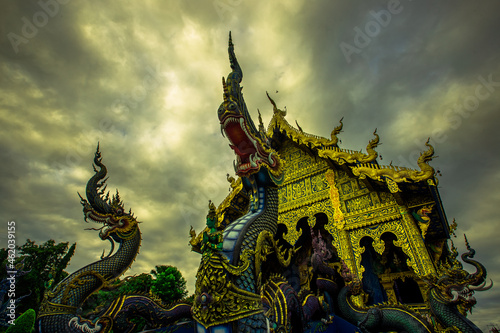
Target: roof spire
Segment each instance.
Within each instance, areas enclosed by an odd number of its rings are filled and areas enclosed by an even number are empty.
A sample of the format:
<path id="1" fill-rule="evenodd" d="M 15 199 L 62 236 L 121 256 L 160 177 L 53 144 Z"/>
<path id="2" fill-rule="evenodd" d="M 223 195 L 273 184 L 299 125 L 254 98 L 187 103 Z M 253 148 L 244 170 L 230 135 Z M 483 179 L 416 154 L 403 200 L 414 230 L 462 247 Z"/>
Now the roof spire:
<path id="1" fill-rule="evenodd" d="M 229 32 L 229 41 L 228 50 L 231 69 L 234 71 L 228 76 L 228 82 L 230 78 L 230 77 L 236 81 L 237 81 L 237 84 L 241 83 L 243 75 L 241 68 L 236 58 L 234 51 L 234 46 L 232 41 L 231 32 Z"/>
<path id="2" fill-rule="evenodd" d="M 266 94 L 268 98 L 273 106 L 273 111 L 275 115 L 277 113 L 284 117 L 285 115 L 286 117 L 286 111 L 283 111 L 277 108 L 275 101 L 270 97 L 267 91 L 266 90 Z"/>

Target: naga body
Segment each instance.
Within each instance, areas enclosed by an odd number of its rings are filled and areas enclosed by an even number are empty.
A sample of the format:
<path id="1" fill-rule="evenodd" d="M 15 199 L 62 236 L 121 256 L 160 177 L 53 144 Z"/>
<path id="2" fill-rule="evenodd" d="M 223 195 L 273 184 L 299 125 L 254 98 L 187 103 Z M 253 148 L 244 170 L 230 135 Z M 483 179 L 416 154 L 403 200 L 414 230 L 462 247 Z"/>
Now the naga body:
<path id="1" fill-rule="evenodd" d="M 282 162 L 275 151 L 269 147 L 264 134 L 258 131 L 248 113 L 239 84 L 242 79 L 243 74 L 234 54 L 234 48 L 230 38 L 229 43 L 229 54 L 232 71 L 225 81 L 223 77 L 224 100 L 219 109 L 218 114 L 222 131 L 230 142 L 230 146 L 236 154 L 235 170 L 237 175 L 241 177 L 245 187 L 251 196 L 248 212 L 243 216 L 227 225 L 221 234 L 220 245 L 210 247 L 205 246 L 197 278 L 195 297 L 193 308 L 193 316 L 198 323 L 198 330 L 202 331 L 215 326 L 223 332 L 237 331 L 242 332 L 260 332 L 268 330 L 268 324 L 263 309 L 257 281 L 260 267 L 256 263 L 259 259 L 256 249 L 273 242 L 272 236 L 277 231 L 277 216 L 278 204 L 277 187 L 282 177 Z M 259 235 L 270 235 L 266 238 Z"/>
<path id="2" fill-rule="evenodd" d="M 284 176 L 284 163 L 267 138 L 262 122 L 256 127 L 248 112 L 242 93 L 241 83 L 243 74 L 235 55 L 231 37 L 229 41 L 229 57 L 232 71 L 223 82 L 223 102 L 217 111 L 222 133 L 229 140 L 229 144 L 236 156 L 234 166 L 236 174 L 241 178 L 245 190 L 249 195 L 249 208 L 245 215 L 232 221 L 219 231 L 219 241 L 210 242 L 207 236 L 202 247 L 202 258 L 197 277 L 195 297 L 193 307 L 193 317 L 198 323 L 198 332 L 218 331 L 225 332 L 303 332 L 307 321 L 319 313 L 325 313 L 323 303 L 314 294 L 301 298 L 281 274 L 291 262 L 295 249 L 282 250 L 275 238 L 278 225 L 278 186 L 282 183 Z M 325 278 L 322 287 L 330 290 L 332 297 L 336 290 L 336 284 L 332 281 Z M 214 214 L 210 212 L 206 222 L 210 230 L 214 229 Z M 277 113 L 275 102 L 268 96 Z M 217 240 L 216 233 L 212 232 L 212 239 Z"/>
<path id="3" fill-rule="evenodd" d="M 145 296 L 139 295 L 120 296 L 120 302 L 114 302 L 103 316 L 99 317 L 97 321 L 90 321 L 77 314 L 77 310 L 90 295 L 113 282 L 129 268 L 138 253 L 141 242 L 141 233 L 138 226 L 138 221 L 130 211 L 126 213 L 118 192 L 112 198 L 104 197 L 105 185 L 107 170 L 101 159 L 101 154 L 98 147 L 94 159 L 94 167 L 95 175 L 88 181 L 86 189 L 86 200 L 80 196 L 86 223 L 90 221 L 103 225 L 100 229 L 90 228 L 99 231 L 99 237 L 103 240 L 109 240 L 112 245 L 111 251 L 106 257 L 102 256 L 101 259 L 75 271 L 60 282 L 51 290 L 46 293 L 41 305 L 36 324 L 36 328 L 39 333 L 105 333 L 113 329 L 114 332 L 129 332 L 134 326 L 122 318 L 134 314 L 148 319 L 152 316 L 164 319 L 160 323 L 169 323 L 183 316 L 189 316 L 189 310 L 184 306 L 173 309 L 162 308 L 158 303 Z M 120 325 L 113 325 L 115 321 L 119 321 Z M 114 251 L 116 243 L 119 247 Z"/>
<path id="4" fill-rule="evenodd" d="M 434 331 L 426 321 L 419 315 L 410 309 L 400 305 L 382 304 L 375 307 L 367 308 L 361 308 L 357 306 L 351 301 L 350 296 L 357 293 L 361 290 L 360 284 L 353 282 L 342 288 L 338 296 L 338 304 L 344 318 L 350 322 L 357 325 L 362 331 L 367 333 L 374 332 L 384 332 L 389 331 L 415 333 L 430 333 Z"/>
<path id="5" fill-rule="evenodd" d="M 465 317 L 464 313 L 477 303 L 473 295 L 475 291 L 482 291 L 490 289 L 493 283 L 486 287 L 486 269 L 482 264 L 477 261 L 472 259 L 475 254 L 475 250 L 471 248 L 465 237 L 466 246 L 468 251 L 461 255 L 462 261 L 474 266 L 477 272 L 470 274 L 462 269 L 462 265 L 454 258 L 450 268 L 440 277 L 426 277 L 426 281 L 429 285 L 429 302 L 431 310 L 444 327 L 449 327 L 464 333 L 478 333 L 482 332 L 475 324 Z M 452 250 L 457 257 L 458 253 L 453 245 Z"/>

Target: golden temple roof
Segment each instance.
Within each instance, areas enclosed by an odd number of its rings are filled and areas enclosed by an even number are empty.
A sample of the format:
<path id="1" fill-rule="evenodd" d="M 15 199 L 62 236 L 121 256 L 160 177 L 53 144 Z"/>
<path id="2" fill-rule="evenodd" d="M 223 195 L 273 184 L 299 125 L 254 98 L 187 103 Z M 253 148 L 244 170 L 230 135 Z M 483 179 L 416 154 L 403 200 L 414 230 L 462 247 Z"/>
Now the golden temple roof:
<path id="1" fill-rule="evenodd" d="M 278 132 L 284 135 L 297 144 L 305 146 L 314 151 L 319 157 L 333 162 L 338 165 L 342 165 L 346 164 L 350 169 L 353 175 L 362 179 L 369 178 L 378 181 L 395 183 L 408 182 L 420 182 L 434 179 L 435 169 L 428 164 L 434 157 L 434 150 L 433 146 L 429 144 L 429 138 L 425 144 L 429 148 L 420 154 L 417 163 L 420 170 L 390 165 L 381 165 L 376 161 L 378 154 L 375 150 L 379 143 L 380 139 L 375 129 L 373 133 L 375 138 L 370 140 L 366 148 L 366 153 L 341 148 L 337 146 L 338 140 L 337 135 L 341 132 L 343 125 L 341 118 L 340 125 L 334 128 L 331 133 L 331 139 L 326 138 L 304 132 L 298 125 L 299 129 L 295 128 L 285 119 L 286 111 L 278 109 L 273 99 L 267 95 L 273 106 L 273 116 L 268 126 L 267 135 L 270 139 Z"/>

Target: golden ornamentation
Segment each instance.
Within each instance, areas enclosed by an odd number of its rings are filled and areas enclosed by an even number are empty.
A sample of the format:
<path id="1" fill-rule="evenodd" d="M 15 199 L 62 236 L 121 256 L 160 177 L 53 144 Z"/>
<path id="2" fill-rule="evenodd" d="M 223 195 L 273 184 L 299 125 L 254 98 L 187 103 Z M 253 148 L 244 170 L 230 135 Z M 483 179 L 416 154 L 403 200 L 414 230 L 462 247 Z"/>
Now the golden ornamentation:
<path id="1" fill-rule="evenodd" d="M 384 222 L 393 220 L 399 217 L 400 213 L 398 208 L 393 202 L 388 204 L 381 204 L 365 209 L 360 210 L 350 214 L 346 214 L 345 217 L 346 229 L 351 230 Z"/>
<path id="2" fill-rule="evenodd" d="M 380 282 L 384 288 L 387 294 L 388 298 L 388 302 L 394 304 L 398 304 L 398 303 L 394 289 L 394 283 L 397 279 L 401 279 L 403 281 L 408 278 L 415 279 L 414 273 L 410 271 L 402 271 L 404 272 L 388 273 L 380 274 L 379 276 Z M 426 283 L 418 279 L 416 281 L 419 286 L 421 294 L 425 301 L 427 296 L 425 284 Z M 413 305 L 411 308 L 414 309 Z"/>
<path id="3" fill-rule="evenodd" d="M 299 208 L 282 213 L 279 213 L 278 218 L 278 223 L 284 224 L 287 228 L 287 233 L 283 237 L 289 244 L 293 246 L 301 235 L 303 231 L 295 229 L 299 220 L 305 217 L 308 218 L 308 222 L 311 227 L 313 227 L 315 222 L 314 216 L 319 213 L 323 213 L 327 215 L 329 225 L 333 226 L 334 222 L 333 213 L 333 209 L 331 205 L 331 200 L 328 198 L 321 201 L 308 204 Z"/>
<path id="4" fill-rule="evenodd" d="M 363 164 L 359 166 L 350 166 L 353 174 L 361 179 L 368 177 L 375 180 L 382 181 L 387 178 L 388 178 L 397 183 L 402 182 L 408 182 L 412 181 L 414 182 L 425 181 L 434 177 L 435 171 L 428 163 L 430 161 L 434 158 L 434 150 L 433 146 L 429 144 L 429 138 L 425 144 L 428 148 L 428 150 L 420 154 L 417 163 L 420 168 L 420 171 L 414 170 L 408 168 L 396 167 L 391 165 L 387 166 L 381 166 L 377 164 Z"/>
<path id="5" fill-rule="evenodd" d="M 331 132 L 331 139 L 325 138 L 307 133 L 293 127 L 285 120 L 286 112 L 278 109 L 275 102 L 267 95 L 273 106 L 273 116 L 267 130 L 267 136 L 271 138 L 276 130 L 286 135 L 294 142 L 300 144 L 308 146 L 308 147 L 320 149 L 324 147 L 336 147 L 338 140 L 336 136 L 342 129 L 343 123 L 341 118 L 340 125 Z"/>
<path id="6" fill-rule="evenodd" d="M 243 188 L 242 180 L 239 176 L 234 182 L 234 178 L 230 185 L 231 191 L 228 195 L 217 208 L 216 211 L 216 215 L 218 218 L 217 224 L 216 226 L 217 228 L 221 227 L 222 223 L 224 219 L 225 210 L 230 206 L 232 201 Z"/>
<path id="7" fill-rule="evenodd" d="M 261 283 L 261 274 L 260 269 L 263 262 L 267 259 L 270 254 L 275 254 L 279 262 L 282 267 L 288 267 L 291 261 L 293 255 L 297 249 L 294 252 L 294 249 L 282 250 L 282 246 L 278 246 L 276 241 L 272 233 L 267 230 L 263 230 L 259 235 L 256 242 L 255 253 L 255 274 L 257 277 L 257 289 L 260 289 Z"/>
<path id="8" fill-rule="evenodd" d="M 415 254 L 416 262 L 417 266 L 413 268 L 416 274 L 420 277 L 431 274 L 435 274 L 436 270 L 422 238 L 415 221 L 409 212 L 408 208 L 403 206 L 399 206 L 399 207 L 404 223 L 402 224 L 406 234 L 408 235 L 409 244 L 406 246 L 411 247 L 411 251 Z"/>
<path id="9" fill-rule="evenodd" d="M 401 191 L 398 186 L 396 182 L 390 178 L 385 178 L 387 185 L 390 192 L 393 193 L 401 192 Z"/>
<path id="10" fill-rule="evenodd" d="M 74 315 L 76 312 L 77 307 L 54 303 L 47 301 L 42 303 L 38 314 L 38 318 L 45 316 L 52 315 L 57 315 L 70 314 Z"/>
<path id="11" fill-rule="evenodd" d="M 454 218 L 451 225 L 449 227 L 449 233 L 455 236 L 456 238 L 455 230 L 457 229 L 458 225 L 456 222 L 455 218 Z"/>
<path id="12" fill-rule="evenodd" d="M 407 234 L 407 230 L 404 228 L 401 220 L 394 220 L 396 221 L 387 222 L 379 224 L 374 228 L 357 229 L 349 232 L 349 236 L 351 241 L 352 247 L 354 254 L 356 267 L 355 268 L 358 273 L 359 279 L 362 279 L 362 274 L 365 270 L 361 265 L 361 258 L 362 254 L 365 250 L 365 248 L 360 246 L 360 242 L 363 237 L 369 237 L 374 240 L 373 247 L 377 253 L 382 254 L 385 248 L 385 244 L 381 239 L 382 235 L 387 232 L 393 233 L 398 239 L 394 241 L 394 245 L 401 248 L 404 253 L 408 256 L 407 263 L 408 267 L 411 267 L 418 276 L 423 276 L 425 271 L 420 258 L 422 254 L 414 251 L 414 246 L 411 242 L 411 237 Z"/>
<path id="13" fill-rule="evenodd" d="M 426 234 L 428 229 L 430 225 L 431 219 L 426 215 L 431 213 L 433 207 L 433 203 L 432 205 L 426 206 L 423 207 L 418 210 L 415 217 L 419 217 L 417 219 L 419 227 L 421 231 L 422 237 L 425 239 Z"/>
<path id="14" fill-rule="evenodd" d="M 271 306 L 265 316 L 273 316 L 277 320 L 278 330 L 275 332 L 288 332 L 290 329 L 290 323 L 288 323 L 288 306 L 286 301 L 286 297 L 281 289 L 281 285 L 287 283 L 286 279 L 279 275 L 272 275 L 263 287 L 261 291 L 261 298 L 267 302 Z"/>
<path id="15" fill-rule="evenodd" d="M 217 252 L 209 251 L 202 256 L 202 260 L 197 275 L 195 299 L 192 309 L 194 319 L 206 328 L 212 326 L 226 323 L 234 321 L 263 312 L 260 295 L 243 290 L 235 286 L 231 281 L 231 275 L 240 274 L 248 268 L 249 258 L 250 252 L 243 255 L 247 258 L 246 263 L 239 267 L 235 267 L 229 264 L 226 258 Z"/>
<path id="16" fill-rule="evenodd" d="M 334 210 L 334 214 L 333 216 L 335 225 L 337 229 L 342 230 L 345 224 L 344 215 L 341 210 L 340 205 L 340 197 L 339 192 L 335 184 L 335 175 L 332 170 L 328 170 L 325 175 L 325 179 L 326 178 L 330 186 L 330 198 L 332 206 Z"/>
<path id="17" fill-rule="evenodd" d="M 322 173 L 327 170 L 328 166 L 326 162 L 316 160 L 308 154 L 296 147 L 292 144 L 288 142 L 281 150 L 279 155 L 283 156 L 286 164 L 284 177 L 284 181 L 279 190 L 279 213 L 294 209 L 306 204 L 324 199 L 328 197 L 328 185 Z"/>
<path id="18" fill-rule="evenodd" d="M 359 163 L 369 163 L 375 161 L 379 154 L 374 150 L 379 143 L 379 136 L 375 130 L 373 134 L 375 137 L 374 139 L 370 140 L 366 148 L 367 154 L 355 151 L 344 149 L 339 148 L 335 146 L 325 147 L 318 151 L 318 156 L 323 158 L 327 158 L 335 162 L 339 165 L 346 163 L 352 164 Z"/>

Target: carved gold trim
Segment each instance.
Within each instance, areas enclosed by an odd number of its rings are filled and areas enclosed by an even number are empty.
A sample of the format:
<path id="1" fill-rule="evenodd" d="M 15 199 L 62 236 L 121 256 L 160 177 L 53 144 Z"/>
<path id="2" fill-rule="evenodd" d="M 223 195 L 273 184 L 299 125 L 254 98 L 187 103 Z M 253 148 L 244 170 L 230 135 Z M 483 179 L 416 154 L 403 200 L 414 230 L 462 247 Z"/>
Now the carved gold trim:
<path id="1" fill-rule="evenodd" d="M 334 161 L 339 165 L 346 163 L 352 164 L 359 163 L 369 163 L 375 161 L 379 154 L 373 149 L 377 147 L 379 141 L 379 137 L 375 129 L 374 133 L 375 139 L 370 140 L 366 148 L 367 154 L 351 150 L 346 149 L 342 149 L 334 146 L 326 147 L 324 149 L 318 150 L 318 156 L 323 158 L 327 158 Z"/>
<path id="2" fill-rule="evenodd" d="M 341 126 L 337 127 L 332 131 L 331 135 L 332 139 L 328 139 L 316 135 L 310 134 L 295 128 L 289 124 L 284 117 L 286 113 L 278 109 L 277 108 L 273 101 L 274 111 L 273 117 L 268 125 L 267 134 L 268 137 L 272 137 L 276 129 L 277 130 L 284 134 L 293 141 L 299 144 L 307 145 L 311 147 L 318 148 L 326 146 L 335 146 L 339 140 L 336 136 L 342 128 L 342 121 Z"/>
<path id="3" fill-rule="evenodd" d="M 400 220 L 394 220 L 396 221 L 387 222 L 379 224 L 373 228 L 366 228 L 353 230 L 349 232 L 349 236 L 352 246 L 355 259 L 355 268 L 358 273 L 357 274 L 361 281 L 365 268 L 361 265 L 361 258 L 366 248 L 360 246 L 360 242 L 363 237 L 367 236 L 373 239 L 373 247 L 377 253 L 382 254 L 385 248 L 385 243 L 381 238 L 382 234 L 389 232 L 394 234 L 398 239 L 394 241 L 394 245 L 401 248 L 408 257 L 407 262 L 408 267 L 412 267 L 417 275 L 419 275 L 419 268 L 417 264 L 416 255 L 418 258 L 418 254 L 413 253 L 409 238 Z"/>
<path id="4" fill-rule="evenodd" d="M 334 210 L 333 218 L 335 226 L 340 230 L 344 229 L 345 224 L 344 215 L 341 210 L 340 197 L 339 191 L 335 184 L 335 174 L 332 170 L 328 170 L 325 175 L 325 179 L 326 178 L 330 186 L 330 198 L 332 206 Z"/>
<path id="5" fill-rule="evenodd" d="M 223 257 L 219 252 L 209 251 L 203 254 L 201 263 L 198 271 L 196 285 L 195 300 L 192 308 L 193 318 L 206 328 L 212 326 L 226 323 L 234 321 L 263 312 L 262 304 L 260 295 L 236 287 L 231 281 L 231 275 L 240 274 L 249 267 L 249 262 L 248 257 L 254 253 L 247 252 L 243 254 L 244 258 L 241 266 L 237 267 L 230 265 L 225 257 Z"/>
<path id="6" fill-rule="evenodd" d="M 342 120 L 340 121 L 341 125 L 335 128 L 331 133 L 331 139 L 327 139 L 319 136 L 307 133 L 290 125 L 284 117 L 287 113 L 278 109 L 275 103 L 271 99 L 274 109 L 273 117 L 268 125 L 267 136 L 271 138 L 276 130 L 284 134 L 295 143 L 301 144 L 317 150 L 320 157 L 324 158 L 328 158 L 336 162 L 340 165 L 347 163 L 368 163 L 373 161 L 378 157 L 378 153 L 373 149 L 377 147 L 379 140 L 379 135 L 374 132 L 375 138 L 369 142 L 366 148 L 368 154 L 346 149 L 342 149 L 337 146 L 338 139 L 336 135 L 340 133 L 343 125 Z"/>
<path id="7" fill-rule="evenodd" d="M 391 165 L 387 166 L 383 166 L 376 164 L 364 164 L 357 166 L 350 166 L 352 173 L 361 179 L 368 177 L 375 180 L 382 181 L 387 178 L 388 178 L 397 183 L 414 181 L 413 182 L 425 181 L 434 178 L 435 170 L 427 163 L 434 158 L 434 150 L 433 146 L 429 144 L 429 139 L 425 144 L 428 148 L 428 150 L 422 153 L 418 159 L 417 163 L 420 168 L 420 171 L 402 167 L 396 167 Z"/>
<path id="8" fill-rule="evenodd" d="M 231 204 L 231 203 L 235 197 L 243 188 L 242 180 L 239 176 L 235 181 L 231 182 L 231 191 L 216 209 L 216 215 L 218 219 L 216 227 L 220 227 L 220 226 L 224 219 L 224 212 Z"/>
<path id="9" fill-rule="evenodd" d="M 428 252 L 421 234 L 418 228 L 415 220 L 409 212 L 408 208 L 403 206 L 399 206 L 400 211 L 403 221 L 404 221 L 403 226 L 408 236 L 410 245 L 412 249 L 412 252 L 416 254 L 416 259 L 417 266 L 413 267 L 416 274 L 420 277 L 431 274 L 436 274 L 436 269 Z"/>
<path id="10" fill-rule="evenodd" d="M 385 178 L 387 185 L 390 192 L 390 193 L 394 193 L 401 192 L 401 189 L 400 191 L 399 187 L 395 181 L 390 178 Z"/>
<path id="11" fill-rule="evenodd" d="M 378 204 L 372 207 L 354 212 L 354 213 L 345 215 L 345 222 L 347 230 L 351 230 L 384 222 L 390 221 L 396 219 L 400 217 L 400 213 L 397 205 L 393 203 L 389 203 L 385 204 Z"/>
<path id="12" fill-rule="evenodd" d="M 277 242 L 274 238 L 273 234 L 267 230 L 263 230 L 259 235 L 256 242 L 255 251 L 255 275 L 257 278 L 257 289 L 261 289 L 260 288 L 262 284 L 261 273 L 260 269 L 263 261 L 264 263 L 270 254 L 275 254 L 279 262 L 282 267 L 288 267 L 291 261 L 292 257 L 295 252 L 293 249 L 294 248 L 282 250 L 282 246 L 278 246 Z"/>
<path id="13" fill-rule="evenodd" d="M 278 223 L 284 224 L 287 228 L 287 233 L 283 237 L 289 244 L 293 246 L 301 235 L 302 231 L 295 229 L 299 220 L 305 217 L 308 218 L 308 222 L 311 227 L 314 227 L 315 221 L 315 215 L 319 213 L 323 213 L 327 215 L 328 223 L 333 226 L 334 221 L 333 214 L 333 209 L 331 206 L 331 200 L 328 198 L 323 200 L 282 213 L 278 214 Z"/>
<path id="14" fill-rule="evenodd" d="M 71 306 L 66 305 L 57 303 L 53 303 L 49 301 L 44 301 L 46 302 L 42 302 L 38 316 L 39 318 L 44 316 L 53 315 L 73 314 L 77 313 L 76 312 L 77 307 Z"/>

